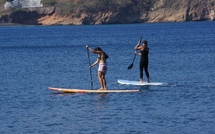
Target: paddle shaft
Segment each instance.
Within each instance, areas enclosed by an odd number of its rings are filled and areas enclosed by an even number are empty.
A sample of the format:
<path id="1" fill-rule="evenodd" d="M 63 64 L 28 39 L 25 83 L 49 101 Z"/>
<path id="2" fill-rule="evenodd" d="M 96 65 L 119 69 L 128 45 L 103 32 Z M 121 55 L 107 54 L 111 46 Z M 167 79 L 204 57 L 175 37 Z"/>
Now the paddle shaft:
<path id="1" fill-rule="evenodd" d="M 136 55 L 135 53 L 132 63 L 133 64 L 135 60 Z"/>
<path id="2" fill-rule="evenodd" d="M 91 66 L 90 69 L 90 74 L 91 84 L 91 88 L 93 91 L 93 84 L 92 77 L 92 73 Z M 87 47 L 88 60 L 89 64 L 89 66 L 91 65 L 90 60 L 89 51 Z"/>
<path id="3" fill-rule="evenodd" d="M 136 55 L 137 54 L 135 54 L 131 65 L 127 68 L 130 69 L 133 67 L 134 60 L 135 62 Z M 140 45 L 142 41 L 142 36 L 140 39 L 139 45 Z"/>
<path id="4" fill-rule="evenodd" d="M 140 39 L 139 46 L 142 42 L 142 36 Z M 134 59 L 136 57 L 136 53 L 135 55 Z M 134 63 L 134 60 L 133 61 Z"/>
<path id="5" fill-rule="evenodd" d="M 132 64 L 133 64 L 136 56 L 136 53 L 133 59 Z M 139 45 L 140 45 L 142 41 L 142 36 L 140 39 Z"/>

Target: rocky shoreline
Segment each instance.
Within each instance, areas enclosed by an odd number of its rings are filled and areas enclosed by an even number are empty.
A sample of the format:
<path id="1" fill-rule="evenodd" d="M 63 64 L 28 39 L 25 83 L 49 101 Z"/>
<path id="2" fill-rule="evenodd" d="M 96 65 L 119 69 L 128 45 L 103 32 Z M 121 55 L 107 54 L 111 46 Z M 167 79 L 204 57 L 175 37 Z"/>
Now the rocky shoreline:
<path id="1" fill-rule="evenodd" d="M 184 2 L 180 0 L 175 1 L 174 5 L 168 6 L 164 6 L 162 3 L 163 0 L 158 0 L 149 10 L 145 10 L 145 9 L 137 11 L 122 9 L 116 12 L 112 11 L 100 11 L 92 13 L 84 12 L 74 12 L 66 15 L 62 15 L 59 8 L 53 7 L 28 8 L 19 10 L 11 11 L 6 12 L 0 16 L 0 26 L 7 25 L 84 25 L 107 24 L 121 24 L 142 23 L 146 23 L 169 22 L 176 22 L 199 21 L 215 21 L 215 0 L 206 0 L 204 1 L 194 0 L 191 2 Z"/>
<path id="2" fill-rule="evenodd" d="M 28 26 L 28 25 L 17 23 L 0 23 L 0 26 Z"/>

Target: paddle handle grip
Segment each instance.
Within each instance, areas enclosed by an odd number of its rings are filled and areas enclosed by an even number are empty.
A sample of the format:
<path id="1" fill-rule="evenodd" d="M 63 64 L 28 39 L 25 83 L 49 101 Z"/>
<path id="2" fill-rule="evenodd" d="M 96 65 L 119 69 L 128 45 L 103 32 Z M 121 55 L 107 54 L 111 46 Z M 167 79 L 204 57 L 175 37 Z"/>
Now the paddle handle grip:
<path id="1" fill-rule="evenodd" d="M 140 45 L 142 41 L 142 36 L 139 41 L 139 45 Z"/>

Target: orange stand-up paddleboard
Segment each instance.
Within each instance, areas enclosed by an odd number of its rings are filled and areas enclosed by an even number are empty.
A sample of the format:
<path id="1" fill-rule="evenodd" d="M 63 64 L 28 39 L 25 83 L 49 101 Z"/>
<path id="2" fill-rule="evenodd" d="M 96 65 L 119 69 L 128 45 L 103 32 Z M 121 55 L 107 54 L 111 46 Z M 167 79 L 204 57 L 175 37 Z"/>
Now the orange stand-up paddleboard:
<path id="1" fill-rule="evenodd" d="M 116 93 L 131 92 L 139 92 L 139 90 L 96 90 L 82 89 L 72 89 L 58 88 L 50 87 L 47 89 L 57 91 L 65 93 Z"/>

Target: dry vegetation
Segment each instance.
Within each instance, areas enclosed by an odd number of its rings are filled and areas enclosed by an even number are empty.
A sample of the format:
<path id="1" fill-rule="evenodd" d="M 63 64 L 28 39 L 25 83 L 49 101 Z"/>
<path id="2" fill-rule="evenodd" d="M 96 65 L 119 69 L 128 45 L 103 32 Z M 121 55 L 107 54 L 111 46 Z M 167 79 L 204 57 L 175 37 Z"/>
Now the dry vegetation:
<path id="1" fill-rule="evenodd" d="M 89 13 L 102 12 L 111 11 L 115 12 L 125 9 L 136 11 L 145 10 L 149 10 L 151 5 L 153 4 L 154 0 L 86 0 L 88 1 L 84 0 L 42 0 L 43 5 L 46 6 L 53 6 L 57 7 L 61 10 L 63 14 L 67 14 L 75 12 L 77 13 L 77 11 L 80 12 L 85 12 Z"/>

